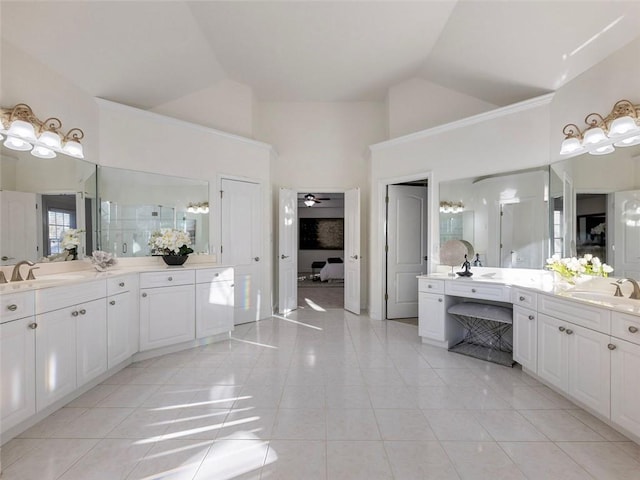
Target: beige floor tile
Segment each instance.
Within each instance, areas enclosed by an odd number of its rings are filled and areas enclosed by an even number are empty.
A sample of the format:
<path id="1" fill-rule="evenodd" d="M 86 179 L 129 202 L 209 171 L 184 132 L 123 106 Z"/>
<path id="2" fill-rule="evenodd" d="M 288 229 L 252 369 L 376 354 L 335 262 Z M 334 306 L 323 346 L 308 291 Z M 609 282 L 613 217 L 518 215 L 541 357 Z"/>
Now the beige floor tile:
<path id="1" fill-rule="evenodd" d="M 272 438 L 288 440 L 296 439 L 315 440 L 324 440 L 326 437 L 326 421 L 324 409 L 280 409 L 277 415 L 272 434 Z"/>
<path id="2" fill-rule="evenodd" d="M 374 410 L 377 421 L 383 440 L 414 440 L 419 441 L 436 440 L 435 435 L 431 429 L 429 423 L 420 409 L 377 409 Z"/>
<path id="3" fill-rule="evenodd" d="M 492 410 L 488 411 L 480 411 L 475 413 L 475 417 L 478 421 L 489 433 L 495 441 L 548 441 L 549 439 L 544 435 L 519 413 L 513 410 Z"/>
<path id="4" fill-rule="evenodd" d="M 521 410 L 520 413 L 530 421 L 534 426 L 548 437 L 551 441 L 580 441 L 584 442 L 593 441 L 603 441 L 604 438 L 575 417 L 565 410 Z"/>
<path id="5" fill-rule="evenodd" d="M 311 441 L 273 440 L 269 443 L 269 447 L 262 473 L 262 478 L 266 480 L 326 480 L 326 443 L 322 441 Z"/>
<path id="6" fill-rule="evenodd" d="M 459 477 L 442 446 L 436 441 L 385 441 L 384 445 L 396 480 L 413 480 L 417 479 L 432 480 L 458 480 Z"/>
<path id="7" fill-rule="evenodd" d="M 557 445 L 583 468 L 595 478 L 599 480 L 638 480 L 640 473 L 640 463 L 619 448 L 613 443 L 585 442 L 561 442 Z"/>
<path id="8" fill-rule="evenodd" d="M 329 409 L 326 411 L 327 433 L 327 440 L 380 440 L 381 437 L 373 410 L 369 409 Z"/>
<path id="9" fill-rule="evenodd" d="M 356 441 L 351 442 L 339 441 L 328 441 L 327 446 L 327 478 L 333 479 L 366 480 L 390 480 L 394 477 L 382 442 Z"/>
<path id="10" fill-rule="evenodd" d="M 213 443 L 212 441 L 190 440 L 169 440 L 155 443 L 152 447 L 127 477 L 127 480 L 148 480 L 152 479 L 173 480 L 192 480 Z"/>
<path id="11" fill-rule="evenodd" d="M 550 442 L 500 442 L 500 445 L 507 454 L 519 467 L 529 480 L 589 480 L 593 478 L 572 459 L 556 445 Z"/>
<path id="12" fill-rule="evenodd" d="M 432 430 L 438 439 L 442 441 L 485 441 L 492 440 L 491 436 L 481 425 L 475 417 L 473 412 L 469 411 L 451 410 L 423 410 L 425 415 Z"/>

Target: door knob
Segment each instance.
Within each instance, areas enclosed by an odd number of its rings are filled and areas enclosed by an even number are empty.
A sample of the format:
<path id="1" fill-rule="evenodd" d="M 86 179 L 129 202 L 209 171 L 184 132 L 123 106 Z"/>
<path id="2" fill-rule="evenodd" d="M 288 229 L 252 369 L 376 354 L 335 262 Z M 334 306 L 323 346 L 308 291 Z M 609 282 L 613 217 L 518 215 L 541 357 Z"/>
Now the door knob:
<path id="1" fill-rule="evenodd" d="M 524 301 L 525 299 L 525 297 L 524 296 L 520 296 L 519 299 L 519 301 Z"/>
<path id="2" fill-rule="evenodd" d="M 284 259 L 289 258 L 289 256 L 282 254 L 280 258 L 284 260 Z"/>
<path id="3" fill-rule="evenodd" d="M 356 255 L 349 257 L 356 260 L 358 259 L 358 255 L 356 253 Z"/>
<path id="4" fill-rule="evenodd" d="M 260 259 L 260 257 L 256 256 L 255 258 L 254 256 L 254 261 L 258 262 Z"/>

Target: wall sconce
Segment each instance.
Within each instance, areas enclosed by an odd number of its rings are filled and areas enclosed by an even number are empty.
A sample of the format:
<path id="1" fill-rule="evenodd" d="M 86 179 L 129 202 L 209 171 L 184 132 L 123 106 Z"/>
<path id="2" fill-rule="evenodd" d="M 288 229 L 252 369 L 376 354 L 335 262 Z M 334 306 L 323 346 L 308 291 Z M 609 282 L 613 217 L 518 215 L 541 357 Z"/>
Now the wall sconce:
<path id="1" fill-rule="evenodd" d="M 464 205 L 460 200 L 459 202 L 441 201 L 439 205 L 440 205 L 439 211 L 442 213 L 454 213 L 452 214 L 462 213 L 464 210 Z"/>
<path id="2" fill-rule="evenodd" d="M 568 124 L 562 129 L 565 137 L 560 150 L 560 155 L 575 155 L 587 152 L 593 155 L 603 155 L 614 152 L 616 147 L 626 147 L 640 144 L 640 105 L 635 105 L 627 100 L 619 100 L 614 106 L 611 112 L 605 117 L 597 113 L 591 113 L 585 118 L 586 128 L 581 131 L 579 127 L 574 124 Z"/>
<path id="3" fill-rule="evenodd" d="M 72 157 L 84 159 L 83 150 L 80 140 L 84 137 L 83 131 L 76 127 L 63 134 L 61 121 L 54 117 L 42 121 L 37 118 L 30 107 L 26 104 L 18 104 L 14 107 L 0 109 L 0 140 L 4 139 L 3 133 L 6 137 L 3 145 L 10 149 L 20 151 L 31 151 L 32 155 L 41 158 L 55 158 L 59 152 Z"/>
<path id="4" fill-rule="evenodd" d="M 205 214 L 209 213 L 209 202 L 199 202 L 197 203 L 189 203 L 187 206 L 187 212 L 189 213 L 200 214 Z"/>

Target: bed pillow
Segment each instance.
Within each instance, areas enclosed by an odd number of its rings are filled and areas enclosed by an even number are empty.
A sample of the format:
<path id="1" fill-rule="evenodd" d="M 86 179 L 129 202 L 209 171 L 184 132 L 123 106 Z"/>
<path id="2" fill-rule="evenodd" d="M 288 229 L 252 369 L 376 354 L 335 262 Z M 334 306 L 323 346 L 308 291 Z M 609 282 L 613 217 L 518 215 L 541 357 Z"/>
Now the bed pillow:
<path id="1" fill-rule="evenodd" d="M 327 263 L 331 264 L 334 263 L 343 263 L 343 262 L 342 258 L 338 257 L 330 257 L 328 258 L 327 259 Z"/>

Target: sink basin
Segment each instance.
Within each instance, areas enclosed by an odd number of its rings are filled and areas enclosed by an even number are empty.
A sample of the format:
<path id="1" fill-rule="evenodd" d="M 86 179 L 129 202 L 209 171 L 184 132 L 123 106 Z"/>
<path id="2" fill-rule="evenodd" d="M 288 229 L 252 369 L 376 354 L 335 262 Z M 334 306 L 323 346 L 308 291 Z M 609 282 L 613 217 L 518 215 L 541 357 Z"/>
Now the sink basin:
<path id="1" fill-rule="evenodd" d="M 575 291 L 569 290 L 559 294 L 560 296 L 599 303 L 604 303 L 615 306 L 622 305 L 626 306 L 628 305 L 640 307 L 640 300 L 636 300 L 625 297 L 617 297 L 611 292 L 585 291 Z"/>

